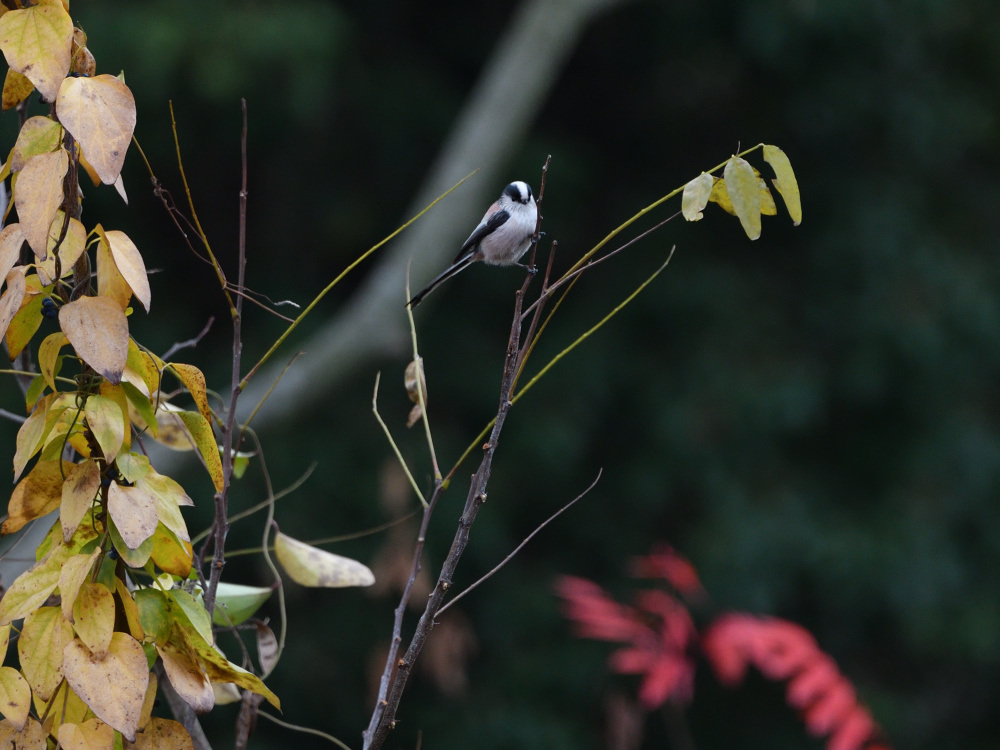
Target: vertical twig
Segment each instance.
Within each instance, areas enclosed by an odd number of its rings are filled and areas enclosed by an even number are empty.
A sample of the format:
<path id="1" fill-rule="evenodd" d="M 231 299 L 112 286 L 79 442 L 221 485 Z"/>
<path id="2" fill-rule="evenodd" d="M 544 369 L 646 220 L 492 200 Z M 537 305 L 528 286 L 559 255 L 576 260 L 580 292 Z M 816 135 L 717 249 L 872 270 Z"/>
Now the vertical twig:
<path id="1" fill-rule="evenodd" d="M 213 529 L 213 555 L 207 590 L 204 596 L 204 605 L 210 616 L 214 613 L 216 593 L 225 563 L 225 543 L 229 528 L 228 517 L 228 493 L 231 481 L 233 465 L 233 453 L 239 446 L 239 439 L 236 433 L 236 405 L 241 392 L 240 377 L 242 346 L 242 318 L 243 294 L 235 294 L 233 302 L 233 346 L 231 380 L 232 389 L 229 407 L 222 430 L 222 449 L 223 489 L 214 496 L 215 514 Z M 245 283 L 247 199 L 248 190 L 247 141 L 247 105 L 245 99 L 241 99 L 242 119 L 241 152 L 242 181 L 239 196 L 238 260 L 237 290 L 242 291 Z"/>

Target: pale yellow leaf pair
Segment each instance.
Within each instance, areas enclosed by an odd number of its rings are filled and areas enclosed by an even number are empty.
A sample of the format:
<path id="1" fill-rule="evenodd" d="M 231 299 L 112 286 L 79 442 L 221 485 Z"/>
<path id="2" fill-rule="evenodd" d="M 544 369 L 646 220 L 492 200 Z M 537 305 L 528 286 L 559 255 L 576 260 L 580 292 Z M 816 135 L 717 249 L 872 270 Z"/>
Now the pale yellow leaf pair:
<path id="1" fill-rule="evenodd" d="M 126 234 L 118 230 L 105 230 L 99 225 L 94 229 L 100 240 L 96 255 L 98 295 L 114 299 L 124 311 L 127 307 L 133 293 L 148 313 L 151 295 L 144 262 L 138 249 Z"/>

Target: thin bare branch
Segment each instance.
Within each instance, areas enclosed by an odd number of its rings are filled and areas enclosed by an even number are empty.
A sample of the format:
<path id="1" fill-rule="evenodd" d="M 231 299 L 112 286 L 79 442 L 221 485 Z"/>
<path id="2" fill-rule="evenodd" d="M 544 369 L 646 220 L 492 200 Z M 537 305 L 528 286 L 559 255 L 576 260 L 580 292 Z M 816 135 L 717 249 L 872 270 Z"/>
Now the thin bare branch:
<path id="1" fill-rule="evenodd" d="M 202 339 L 206 336 L 215 320 L 214 316 L 210 316 L 204 327 L 199 334 L 192 338 L 182 342 L 176 342 L 160 357 L 165 361 L 169 361 L 172 356 L 178 351 L 187 348 L 192 348 L 198 345 Z"/>
<path id="2" fill-rule="evenodd" d="M 540 524 L 513 550 L 496 566 L 441 607 L 436 615 L 440 617 L 443 613 L 457 602 L 494 575 L 517 555 L 541 530 L 574 505 L 594 488 L 600 479 L 604 469 L 599 469 L 598 474 L 590 485 L 582 492 L 562 507 Z"/>

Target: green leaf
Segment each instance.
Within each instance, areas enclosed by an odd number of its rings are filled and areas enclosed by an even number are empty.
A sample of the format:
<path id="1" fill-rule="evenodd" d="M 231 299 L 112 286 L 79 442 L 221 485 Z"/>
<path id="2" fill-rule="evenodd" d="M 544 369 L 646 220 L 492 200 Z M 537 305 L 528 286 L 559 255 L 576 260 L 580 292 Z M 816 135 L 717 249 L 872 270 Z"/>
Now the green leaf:
<path id="1" fill-rule="evenodd" d="M 271 588 L 249 586 L 237 584 L 232 584 L 220 582 L 217 589 L 216 609 L 213 615 L 213 622 L 220 626 L 236 625 L 240 624 L 255 614 L 260 607 L 268 600 L 273 592 Z"/>

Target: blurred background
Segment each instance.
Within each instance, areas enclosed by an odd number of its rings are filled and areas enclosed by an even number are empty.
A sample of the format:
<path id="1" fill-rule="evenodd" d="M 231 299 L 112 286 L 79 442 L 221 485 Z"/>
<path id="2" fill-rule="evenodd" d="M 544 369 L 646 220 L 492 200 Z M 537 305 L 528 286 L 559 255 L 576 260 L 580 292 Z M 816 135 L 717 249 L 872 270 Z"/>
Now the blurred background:
<path id="1" fill-rule="evenodd" d="M 462 588 L 490 569 L 543 520 L 604 472 L 595 490 L 541 534 L 506 568 L 449 613 L 409 687 L 389 747 L 486 748 L 605 748 L 616 701 L 634 695 L 635 681 L 606 673 L 607 644 L 573 639 L 550 588 L 556 574 L 581 574 L 627 597 L 627 560 L 663 540 L 691 559 L 712 599 L 698 620 L 728 609 L 775 615 L 802 623 L 834 657 L 898 748 L 995 748 L 1000 740 L 1000 394 L 1000 267 L 995 256 L 1000 85 L 1000 10 L 981 0 L 893 3 L 803 0 L 611 2 L 572 25 L 563 14 L 573 3 L 236 2 L 75 0 L 72 9 L 104 74 L 123 71 L 140 108 L 136 135 L 164 186 L 182 203 L 167 102 L 173 100 L 186 174 L 214 250 L 235 278 L 241 96 L 249 102 L 249 287 L 272 298 L 306 303 L 354 258 L 409 218 L 481 75 L 523 7 L 546 6 L 550 15 L 507 72 L 539 93 L 520 121 L 476 141 L 458 176 L 482 165 L 485 170 L 434 209 L 448 240 L 412 249 L 414 290 L 444 266 L 505 183 L 522 178 L 537 188 L 544 157 L 552 155 L 543 208 L 546 241 L 559 240 L 556 269 L 564 269 L 624 219 L 738 150 L 762 141 L 785 149 L 799 178 L 805 220 L 795 229 L 781 207 L 752 244 L 733 217 L 711 204 L 700 223 L 673 222 L 578 284 L 533 355 L 536 368 L 602 317 L 678 247 L 669 268 L 611 323 L 559 364 L 511 413 L 497 455 L 489 494 L 455 584 Z M 305 541 L 358 532 L 400 517 L 417 506 L 370 411 L 375 373 L 382 371 L 380 408 L 423 487 L 432 482 L 422 435 L 402 426 L 409 407 L 401 383 L 408 355 L 401 275 L 378 297 L 372 280 L 406 235 L 365 263 L 328 297 L 278 356 L 280 366 L 299 349 L 303 376 L 262 412 L 258 424 L 273 485 L 279 490 L 316 468 L 278 508 L 280 529 Z M 314 591 L 288 584 L 290 646 L 269 684 L 283 698 L 284 720 L 321 729 L 358 748 L 401 579 L 394 553 L 409 559 L 413 529 L 404 526 L 327 547 L 375 567 L 379 590 Z M 429 382 L 431 420 L 442 465 L 449 467 L 494 413 L 518 270 L 475 267 L 434 293 L 415 315 Z M 228 390 L 231 334 L 214 276 L 185 246 L 155 197 L 136 153 L 126 162 L 127 209 L 110 188 L 86 190 L 84 222 L 126 231 L 154 269 L 152 313 L 132 318 L 135 336 L 160 352 L 217 321 L 200 345 L 175 357 L 201 366 L 218 392 Z M 776 686 L 754 677 L 738 690 L 721 689 L 703 668 L 687 719 L 696 748 L 816 748 Z M 377 350 L 321 366 L 324 327 L 340 323 L 368 335 L 358 297 L 370 300 L 389 335 Z M 438 509 L 425 560 L 433 572 L 448 548 L 473 464 L 466 463 Z M 244 323 L 246 367 L 263 353 L 284 324 L 251 307 Z M 211 520 L 211 487 L 201 472 L 185 464 L 181 479 L 196 502 L 188 523 L 199 530 Z M 261 720 L 251 747 L 328 747 Z M 232 582 L 268 584 L 259 556 L 233 557 L 225 576 Z M 257 467 L 234 489 L 234 512 L 266 497 Z M 205 720 L 220 747 L 231 737 L 236 707 L 221 707 Z M 231 549 L 260 545 L 259 516 L 232 526 Z M 662 716 L 645 719 L 641 748 L 671 747 Z M 2 142 L 13 144 L 16 116 L 0 118 Z M 647 218 L 643 229 L 679 210 L 678 199 Z M 15 428 L 5 425 L 0 446 L 10 456 Z M 16 388 L 7 386 L 2 406 L 16 409 Z"/>

